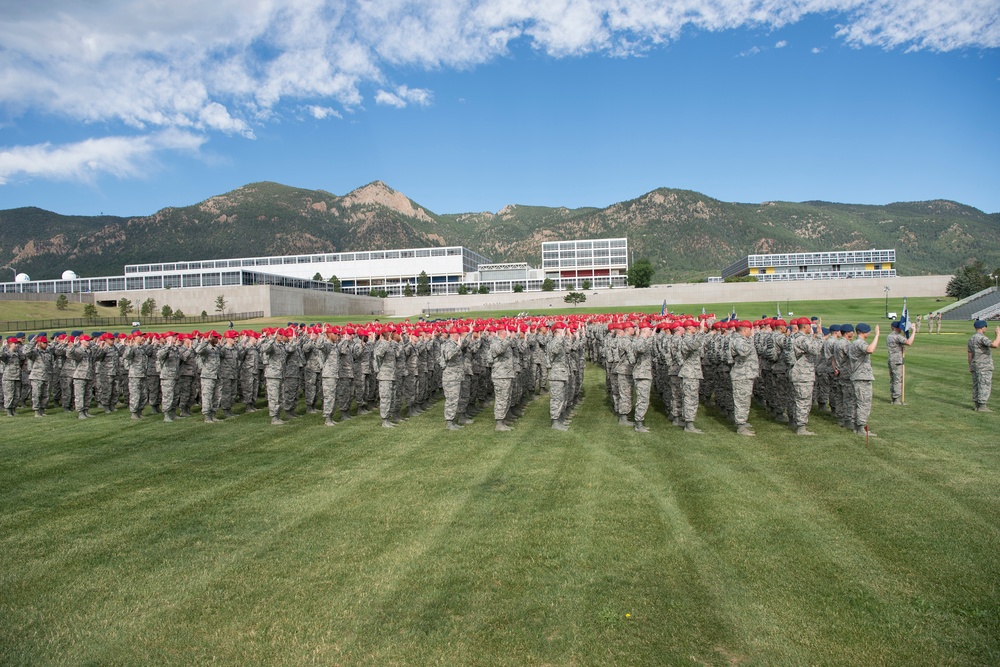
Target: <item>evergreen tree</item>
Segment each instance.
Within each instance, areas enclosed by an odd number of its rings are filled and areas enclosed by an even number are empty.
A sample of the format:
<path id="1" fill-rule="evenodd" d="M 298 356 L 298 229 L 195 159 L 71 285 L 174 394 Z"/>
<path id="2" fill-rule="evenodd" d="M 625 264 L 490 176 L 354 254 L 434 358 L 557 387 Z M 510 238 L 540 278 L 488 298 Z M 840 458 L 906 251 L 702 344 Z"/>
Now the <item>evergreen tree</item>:
<path id="1" fill-rule="evenodd" d="M 654 273 L 654 269 L 649 259 L 642 258 L 634 262 L 628 271 L 628 283 L 637 288 L 646 288 L 650 287 Z"/>
<path id="2" fill-rule="evenodd" d="M 554 291 L 555 287 L 554 281 L 550 278 L 544 278 L 541 288 L 543 292 L 544 291 L 549 292 Z"/>
<path id="3" fill-rule="evenodd" d="M 417 290 L 416 292 L 417 296 L 431 296 L 431 288 L 430 279 L 426 272 L 427 271 L 421 271 L 417 279 Z"/>
<path id="4" fill-rule="evenodd" d="M 55 304 L 57 310 L 63 311 L 68 308 L 68 299 L 65 294 L 60 294 L 58 298 L 56 299 Z"/>
<path id="5" fill-rule="evenodd" d="M 963 299 L 990 287 L 994 284 L 993 278 L 988 273 L 982 261 L 976 259 L 960 268 L 956 274 L 949 282 L 946 288 L 946 294 L 959 299 Z"/>

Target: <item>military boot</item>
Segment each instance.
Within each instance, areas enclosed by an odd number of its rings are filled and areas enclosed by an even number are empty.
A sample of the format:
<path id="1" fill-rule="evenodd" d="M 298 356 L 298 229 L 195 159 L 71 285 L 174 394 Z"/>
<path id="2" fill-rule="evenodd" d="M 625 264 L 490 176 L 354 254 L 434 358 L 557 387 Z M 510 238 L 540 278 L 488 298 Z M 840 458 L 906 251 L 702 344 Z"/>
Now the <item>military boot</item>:
<path id="1" fill-rule="evenodd" d="M 474 424 L 474 421 L 467 415 L 463 414 L 458 417 L 457 421 L 460 426 L 464 426 Z"/>
<path id="2" fill-rule="evenodd" d="M 283 425 L 287 423 L 278 417 L 272 417 L 271 422 L 272 425 Z"/>
<path id="3" fill-rule="evenodd" d="M 131 419 L 134 420 L 140 420 L 141 418 L 141 414 L 137 412 L 132 412 L 131 415 Z"/>
<path id="4" fill-rule="evenodd" d="M 512 431 L 513 429 L 509 426 L 502 420 L 495 420 L 495 431 Z"/>
<path id="5" fill-rule="evenodd" d="M 693 422 L 686 422 L 685 429 L 684 427 L 684 432 L 687 433 L 702 434 L 703 431 L 695 427 Z"/>
<path id="6" fill-rule="evenodd" d="M 174 422 L 175 418 L 174 411 L 170 410 L 163 413 L 164 415 L 164 422 Z"/>
<path id="7" fill-rule="evenodd" d="M 619 415 L 618 424 L 625 426 L 634 426 L 634 422 L 629 419 L 627 415 Z"/>
<path id="8" fill-rule="evenodd" d="M 816 434 L 808 430 L 806 426 L 802 425 L 796 428 L 795 434 L 798 436 L 812 436 Z"/>
<path id="9" fill-rule="evenodd" d="M 564 431 L 568 431 L 569 427 L 561 420 L 551 420 L 551 428 L 554 430 Z"/>
<path id="10" fill-rule="evenodd" d="M 736 434 L 744 436 L 753 437 L 756 435 L 753 431 L 749 424 L 742 424 L 737 426 Z"/>
<path id="11" fill-rule="evenodd" d="M 326 426 L 336 426 L 336 422 L 333 420 L 331 416 L 327 416 L 324 422 L 325 427 Z"/>
<path id="12" fill-rule="evenodd" d="M 649 433 L 650 431 L 644 424 L 644 420 L 636 420 L 635 423 L 634 430 L 639 433 Z"/>
<path id="13" fill-rule="evenodd" d="M 451 420 L 446 420 L 447 430 L 459 430 L 463 428 L 463 426 L 459 424 L 455 423 L 455 421 Z"/>
<path id="14" fill-rule="evenodd" d="M 857 426 L 854 431 L 856 435 L 863 437 L 875 438 L 877 436 L 874 432 L 869 430 L 867 431 L 865 430 L 865 426 Z"/>
<path id="15" fill-rule="evenodd" d="M 37 418 L 40 418 L 45 416 L 42 410 L 35 410 L 33 415 Z"/>
<path id="16" fill-rule="evenodd" d="M 385 418 L 381 420 L 381 424 L 383 428 L 395 428 L 395 424 L 390 420 L 386 418 Z"/>
<path id="17" fill-rule="evenodd" d="M 83 420 L 87 419 L 85 412 L 81 411 L 79 412 L 78 413 L 78 420 Z M 12 417 L 12 412 L 8 411 L 11 415 Z"/>
<path id="18" fill-rule="evenodd" d="M 975 411 L 980 412 L 992 412 L 992 410 L 985 404 L 979 404 L 975 409 Z"/>
<path id="19" fill-rule="evenodd" d="M 225 409 L 224 411 L 223 409 L 223 414 L 224 418 L 230 418 L 235 416 L 231 409 Z"/>

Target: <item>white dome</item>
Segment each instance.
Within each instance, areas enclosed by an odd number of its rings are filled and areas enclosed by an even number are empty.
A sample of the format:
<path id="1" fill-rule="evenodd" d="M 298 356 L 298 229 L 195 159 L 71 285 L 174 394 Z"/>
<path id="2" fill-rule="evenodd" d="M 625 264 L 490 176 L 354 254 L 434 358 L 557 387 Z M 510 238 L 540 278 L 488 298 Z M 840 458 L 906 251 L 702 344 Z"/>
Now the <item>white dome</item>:
<path id="1" fill-rule="evenodd" d="M 73 270 L 67 270 L 62 273 L 61 280 L 75 280 L 79 278 L 79 277 Z"/>
<path id="2" fill-rule="evenodd" d="M 19 283 L 30 282 L 30 276 L 24 273 L 20 273 L 15 275 L 15 282 Z"/>

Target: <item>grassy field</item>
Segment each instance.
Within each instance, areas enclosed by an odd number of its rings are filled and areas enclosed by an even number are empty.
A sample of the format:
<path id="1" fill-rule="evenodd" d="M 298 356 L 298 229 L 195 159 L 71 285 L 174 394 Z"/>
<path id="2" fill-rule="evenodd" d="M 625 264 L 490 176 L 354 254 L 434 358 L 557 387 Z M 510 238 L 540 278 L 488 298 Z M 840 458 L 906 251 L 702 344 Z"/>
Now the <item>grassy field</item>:
<path id="1" fill-rule="evenodd" d="M 943 336 L 920 335 L 908 358 L 907 407 L 888 406 L 884 343 L 874 359 L 877 379 L 871 426 L 880 436 L 868 444 L 815 414 L 810 426 L 819 436 L 802 439 L 753 411 L 758 438 L 739 438 L 713 411 L 702 408 L 697 422 L 706 435 L 687 435 L 669 424 L 657 403 L 646 420 L 653 432 L 642 436 L 616 425 L 604 395 L 603 372 L 588 365 L 586 395 L 568 433 L 549 431 L 546 399 L 534 401 L 511 433 L 495 433 L 489 409 L 461 432 L 444 431 L 441 405 L 391 431 L 380 428 L 375 414 L 326 429 L 314 415 L 271 428 L 263 411 L 211 426 L 195 418 L 168 425 L 154 418 L 132 423 L 124 411 L 83 422 L 57 412 L 42 422 L 23 409 L 15 419 L 0 418 L 0 665 L 158 664 L 403 665 L 1000 665 L 1000 456 L 997 445 L 1000 414 L 973 413 L 965 357 L 968 323 L 946 323 Z M 822 314 L 830 321 L 879 321 L 882 301 L 792 305 L 796 314 Z"/>

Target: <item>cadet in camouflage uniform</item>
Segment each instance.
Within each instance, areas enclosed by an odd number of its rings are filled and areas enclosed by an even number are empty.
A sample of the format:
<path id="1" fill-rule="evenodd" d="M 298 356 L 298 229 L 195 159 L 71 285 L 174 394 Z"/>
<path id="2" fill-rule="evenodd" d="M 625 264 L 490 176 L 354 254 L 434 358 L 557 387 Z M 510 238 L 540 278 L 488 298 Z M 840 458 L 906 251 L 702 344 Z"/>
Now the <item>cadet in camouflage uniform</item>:
<path id="1" fill-rule="evenodd" d="M 132 420 L 139 420 L 148 397 L 147 388 L 147 369 L 150 347 L 144 343 L 142 334 L 134 333 L 128 338 L 122 353 L 122 365 L 127 374 L 129 402 L 128 406 Z"/>
<path id="2" fill-rule="evenodd" d="M 191 417 L 190 407 L 195 403 L 196 394 L 194 380 L 198 373 L 196 357 L 193 353 L 193 334 L 179 334 L 181 351 L 175 391 L 177 411 L 177 415 L 181 417 Z"/>
<path id="3" fill-rule="evenodd" d="M 93 357 L 95 362 L 95 390 L 98 406 L 103 408 L 105 413 L 111 414 L 116 407 L 117 397 L 114 388 L 115 380 L 118 374 L 120 362 L 118 351 L 114 344 L 114 336 L 108 332 L 100 335 L 96 345 Z"/>
<path id="4" fill-rule="evenodd" d="M 773 324 L 774 330 L 771 335 L 770 358 L 771 379 L 768 398 L 768 405 L 774 419 L 779 423 L 790 423 L 789 415 L 791 404 L 790 382 L 788 376 L 789 369 L 787 359 L 786 348 L 788 344 L 787 324 L 784 320 L 778 319 Z"/>
<path id="5" fill-rule="evenodd" d="M 258 334 L 251 331 L 243 331 L 240 345 L 239 356 L 240 363 L 238 377 L 240 396 L 245 406 L 245 412 L 252 413 L 257 411 L 256 404 L 260 389 L 258 369 L 261 363 L 260 354 L 258 346 Z"/>
<path id="6" fill-rule="evenodd" d="M 24 360 L 24 353 L 22 349 L 20 339 L 12 336 L 7 338 L 5 347 L 0 348 L 0 362 L 3 366 L 3 390 L 4 406 L 7 416 L 14 416 L 21 393 L 21 367 Z"/>
<path id="7" fill-rule="evenodd" d="M 465 374 L 463 352 L 462 347 L 467 338 L 462 335 L 457 325 L 453 325 L 448 331 L 448 338 L 442 342 L 440 347 L 439 364 L 442 369 L 442 385 L 445 399 L 444 416 L 448 430 L 456 430 L 463 427 L 455 421 L 459 414 L 458 410 L 460 397 Z"/>
<path id="8" fill-rule="evenodd" d="M 494 328 L 491 332 L 496 334 L 489 337 L 489 356 L 492 360 L 491 378 L 494 386 L 494 409 L 495 431 L 510 431 L 511 427 L 505 423 L 510 407 L 515 370 L 511 336 L 507 328 L 502 325 L 498 328 Z"/>
<path id="9" fill-rule="evenodd" d="M 754 436 L 755 434 L 747 421 L 753 393 L 754 384 L 759 374 L 759 365 L 756 347 L 752 338 L 753 330 L 751 322 L 743 321 L 738 324 L 736 333 L 729 342 L 729 352 L 733 360 L 733 365 L 730 372 L 734 411 L 733 415 L 738 434 L 745 436 Z"/>
<path id="10" fill-rule="evenodd" d="M 551 429 L 565 431 L 569 428 L 565 423 L 564 416 L 567 409 L 566 392 L 566 387 L 569 375 L 565 329 L 565 325 L 561 322 L 557 322 L 552 325 L 552 334 L 545 343 L 546 363 L 548 371 L 550 402 L 549 406 Z"/>
<path id="11" fill-rule="evenodd" d="M 351 416 L 349 412 L 355 392 L 354 387 L 355 376 L 354 371 L 354 353 L 356 346 L 354 341 L 355 329 L 351 327 L 343 328 L 338 345 L 340 367 L 337 386 L 338 396 L 337 403 L 341 413 L 341 421 L 349 420 Z"/>
<path id="12" fill-rule="evenodd" d="M 392 341 L 392 331 L 387 327 L 382 330 L 373 352 L 373 367 L 379 384 L 379 409 L 383 428 L 393 428 L 394 424 L 390 420 L 392 412 L 393 393 L 396 389 L 397 344 Z"/>
<path id="13" fill-rule="evenodd" d="M 895 321 L 891 323 L 892 332 L 887 336 L 886 340 L 888 351 L 888 365 L 890 384 L 890 396 L 892 405 L 903 405 L 902 395 L 905 358 L 905 348 L 912 345 L 916 334 L 916 329 L 912 327 L 908 337 L 903 333 L 901 327 L 901 322 Z"/>
<path id="14" fill-rule="evenodd" d="M 309 331 L 308 336 L 303 340 L 301 351 L 305 357 L 304 376 L 304 396 L 307 415 L 318 412 L 317 405 L 322 406 L 323 402 L 322 372 L 325 356 L 319 331 L 314 329 Z"/>
<path id="15" fill-rule="evenodd" d="M 871 342 L 867 340 L 871 331 L 871 327 L 865 323 L 859 323 L 856 328 L 857 337 L 848 348 L 851 370 L 851 381 L 853 386 L 855 405 L 854 430 L 856 434 L 877 437 L 866 428 L 872 405 L 872 383 L 874 379 L 871 363 L 870 356 L 877 348 L 880 327 L 876 325 Z"/>
<path id="16" fill-rule="evenodd" d="M 625 322 L 617 331 L 618 335 L 615 340 L 616 360 L 613 370 L 615 377 L 612 386 L 617 393 L 616 407 L 619 425 L 634 426 L 634 422 L 629 418 L 632 412 L 632 374 L 633 368 L 631 359 L 635 356 L 632 351 L 635 328 L 633 322 Z"/>
<path id="17" fill-rule="evenodd" d="M 156 364 L 160 381 L 161 392 L 162 412 L 164 416 L 164 422 L 173 422 L 176 416 L 176 409 L 178 404 L 176 391 L 180 374 L 180 366 L 184 357 L 190 355 L 190 350 L 183 345 L 179 334 L 168 334 L 162 346 L 156 351 Z"/>
<path id="18" fill-rule="evenodd" d="M 282 385 L 290 352 L 287 348 L 288 338 L 291 333 L 292 329 L 279 329 L 275 331 L 265 330 L 265 334 L 261 340 L 259 348 L 265 368 L 265 383 L 269 414 L 272 425 L 282 425 L 286 423 L 281 417 L 281 411 L 283 407 Z"/>
<path id="19" fill-rule="evenodd" d="M 835 411 L 839 393 L 837 389 L 836 379 L 833 373 L 833 353 L 836 339 L 840 334 L 840 325 L 834 324 L 828 328 L 821 329 L 823 336 L 823 346 L 820 361 L 817 365 L 816 396 L 819 412 Z"/>
<path id="20" fill-rule="evenodd" d="M 685 331 L 678 345 L 682 361 L 679 376 L 681 380 L 682 410 L 682 420 L 685 425 L 684 431 L 688 433 L 704 433 L 699 429 L 695 428 L 694 424 L 699 404 L 699 393 L 702 376 L 702 367 L 701 362 L 702 344 L 706 323 L 705 319 L 698 323 L 687 319 L 683 324 Z"/>
<path id="21" fill-rule="evenodd" d="M 969 340 L 967 345 L 969 368 L 973 384 L 973 401 L 977 412 L 992 412 L 987 404 L 991 394 L 992 377 L 994 366 L 991 350 L 1000 347 L 1000 325 L 996 329 L 996 336 L 991 343 L 986 335 L 987 321 L 977 319 L 974 323 L 975 333 Z"/>
<path id="22" fill-rule="evenodd" d="M 237 399 L 241 351 L 237 343 L 237 331 L 230 329 L 224 332 L 222 344 L 218 346 L 220 361 L 218 391 L 219 399 L 217 407 L 225 418 L 234 417 L 232 410 Z M 212 416 L 217 419 L 217 414 Z"/>
<path id="23" fill-rule="evenodd" d="M 645 415 L 648 410 L 653 376 L 653 351 L 652 324 L 648 321 L 642 321 L 639 326 L 639 334 L 631 346 L 632 376 L 635 388 L 634 431 L 641 433 L 648 433 L 649 429 L 644 424 Z"/>
<path id="24" fill-rule="evenodd" d="M 89 414 L 89 408 L 92 397 L 93 385 L 95 375 L 94 366 L 94 349 L 91 344 L 91 337 L 85 334 L 78 337 L 76 342 L 70 349 L 68 354 L 75 362 L 73 374 L 75 405 L 79 420 L 91 418 Z"/>
<path id="25" fill-rule="evenodd" d="M 146 401 L 150 406 L 152 414 L 159 414 L 161 411 L 160 407 L 161 403 L 161 383 L 159 367 L 156 360 L 158 351 L 162 345 L 162 339 L 159 334 L 151 334 L 151 339 L 147 344 L 146 383 Z"/>
<path id="26" fill-rule="evenodd" d="M 199 359 L 200 373 L 200 385 L 202 404 L 202 415 L 206 423 L 216 423 L 215 415 L 219 407 L 220 399 L 220 389 L 219 382 L 221 359 L 219 342 L 220 337 L 217 332 L 211 331 L 195 345 L 193 350 Z"/>
<path id="27" fill-rule="evenodd" d="M 795 329 L 788 342 L 790 353 L 787 359 L 792 363 L 789 374 L 793 391 L 793 408 L 790 415 L 792 424 L 796 429 L 796 436 L 810 436 L 816 434 L 808 430 L 809 415 L 812 407 L 817 361 L 821 358 L 823 346 L 821 327 L 821 320 L 817 322 L 815 332 L 811 320 L 803 317 L 791 322 Z"/>
<path id="28" fill-rule="evenodd" d="M 36 417 L 44 417 L 48 399 L 48 388 L 52 379 L 54 352 L 49 348 L 47 336 L 38 335 L 24 347 L 24 357 L 30 363 L 29 380 L 32 391 L 32 407 Z"/>
<path id="29" fill-rule="evenodd" d="M 840 393 L 840 398 L 837 408 L 837 418 L 839 426 L 853 430 L 856 408 L 853 384 L 850 379 L 851 369 L 849 350 L 855 336 L 854 327 L 850 324 L 840 325 L 841 336 L 835 342 L 833 360 L 834 373 Z"/>

